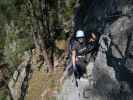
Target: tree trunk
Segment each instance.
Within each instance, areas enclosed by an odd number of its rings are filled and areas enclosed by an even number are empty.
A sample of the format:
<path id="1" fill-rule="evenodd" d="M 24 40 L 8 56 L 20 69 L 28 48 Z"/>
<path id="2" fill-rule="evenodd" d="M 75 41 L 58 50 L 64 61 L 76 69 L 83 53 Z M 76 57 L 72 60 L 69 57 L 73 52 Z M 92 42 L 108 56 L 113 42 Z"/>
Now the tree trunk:
<path id="1" fill-rule="evenodd" d="M 50 41 L 48 40 L 50 36 L 49 24 L 48 13 L 47 3 L 45 0 L 45 8 L 43 8 L 42 3 L 43 3 L 42 0 L 37 1 L 39 2 L 39 11 L 40 13 L 39 18 L 37 14 L 36 15 L 37 10 L 38 9 L 34 8 L 34 4 L 33 4 L 32 0 L 29 0 L 32 6 L 32 10 L 33 10 L 32 12 L 33 16 L 32 18 L 33 22 L 32 20 L 34 30 L 36 31 L 32 33 L 34 34 L 33 35 L 35 46 L 35 47 L 41 49 L 43 57 L 44 57 L 44 65 L 46 62 L 46 66 L 44 67 L 47 67 L 49 71 L 52 71 L 53 67 L 52 65 L 52 61 L 48 55 L 49 53 L 47 50 L 48 46 L 47 48 L 47 43 Z M 43 10 L 46 10 L 46 13 L 43 12 Z"/>
<path id="2" fill-rule="evenodd" d="M 46 47 L 41 36 L 40 35 L 40 34 L 37 35 L 40 37 L 38 37 L 40 41 L 41 48 L 43 57 L 44 57 L 44 64 L 46 61 L 46 66 L 48 69 L 48 71 L 52 71 L 53 69 L 52 62 L 49 56 L 48 57 L 48 52 Z"/>

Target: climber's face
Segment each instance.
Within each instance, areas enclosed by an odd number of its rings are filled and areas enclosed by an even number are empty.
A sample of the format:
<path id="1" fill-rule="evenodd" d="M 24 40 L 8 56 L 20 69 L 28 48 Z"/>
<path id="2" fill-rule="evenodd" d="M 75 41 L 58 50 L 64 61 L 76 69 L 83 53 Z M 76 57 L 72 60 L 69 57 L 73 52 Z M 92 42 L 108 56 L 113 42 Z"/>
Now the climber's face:
<path id="1" fill-rule="evenodd" d="M 84 39 L 85 40 L 83 36 L 82 38 L 78 38 L 78 40 L 80 43 L 84 43 Z"/>

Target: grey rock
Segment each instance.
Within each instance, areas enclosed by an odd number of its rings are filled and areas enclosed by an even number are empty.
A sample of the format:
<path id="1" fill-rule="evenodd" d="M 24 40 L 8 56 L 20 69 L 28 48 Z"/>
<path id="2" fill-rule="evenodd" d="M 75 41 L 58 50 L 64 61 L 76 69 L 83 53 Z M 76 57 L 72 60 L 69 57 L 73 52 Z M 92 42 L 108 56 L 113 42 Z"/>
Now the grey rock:
<path id="1" fill-rule="evenodd" d="M 67 79 L 64 84 L 63 89 L 67 89 L 66 88 L 70 90 L 69 92 L 64 90 L 64 91 L 59 95 L 67 99 L 58 99 L 61 100 L 75 100 L 74 98 L 78 98 L 77 100 L 132 100 L 133 95 L 132 94 L 132 86 L 130 81 L 132 81 L 130 77 L 127 76 L 132 75 L 131 73 L 128 73 L 127 69 L 124 65 L 126 64 L 120 62 L 127 53 L 127 61 L 128 69 L 130 69 L 132 64 L 132 61 L 133 59 L 131 58 L 132 54 L 132 37 L 130 40 L 131 41 L 129 45 L 127 45 L 129 40 L 127 35 L 125 30 L 131 31 L 130 30 L 131 25 L 130 27 L 126 26 L 122 32 L 121 31 L 119 27 L 119 22 L 121 26 L 123 22 L 124 24 L 128 19 L 130 23 L 130 19 L 123 17 L 125 18 L 121 18 L 116 21 L 109 27 L 107 28 L 110 30 L 111 34 L 103 34 L 100 39 L 99 42 L 100 46 L 96 56 L 96 58 L 94 62 L 88 62 L 87 69 L 87 73 L 88 77 L 84 79 L 82 78 L 78 81 L 79 87 L 77 88 L 73 85 L 69 85 L 73 82 L 69 80 L 71 79 Z M 119 52 L 120 51 L 114 52 L 115 50 L 113 47 L 112 41 L 113 42 L 119 47 L 122 52 L 122 56 L 118 54 Z M 125 38 L 125 40 L 121 42 L 120 41 L 121 37 Z M 124 80 L 122 74 L 125 75 L 125 78 L 128 80 Z M 108 56 L 108 52 L 110 53 L 110 51 L 112 51 L 111 55 L 109 54 Z M 64 95 L 62 94 L 63 92 L 67 94 L 68 95 Z M 130 50 L 127 50 L 127 46 L 128 48 Z M 109 36 L 111 35 L 112 37 Z M 80 95 L 77 94 L 79 93 Z M 124 70 L 124 74 L 123 73 Z M 129 81 L 128 79 L 129 77 Z"/>
<path id="2" fill-rule="evenodd" d="M 80 29 L 82 29 L 86 31 L 90 31 L 91 30 L 101 32 L 101 35 L 99 42 L 99 48 L 96 56 L 94 61 L 89 62 L 91 60 L 88 60 L 88 64 L 86 67 L 88 77 L 84 78 L 82 78 L 78 81 L 79 85 L 78 90 L 73 84 L 70 77 L 65 82 L 63 86 L 64 91 L 61 91 L 59 97 L 65 97 L 66 99 L 63 98 L 58 100 L 75 100 L 74 97 L 72 96 L 79 97 L 76 100 L 132 100 L 133 96 L 133 31 L 133 15 L 131 14 L 133 6 L 133 2 L 131 1 L 125 0 L 103 0 L 92 0 L 79 0 L 79 2 L 75 16 L 75 30 Z M 66 89 L 70 89 L 72 90 L 68 92 L 64 90 Z M 66 95 L 62 94 L 64 93 L 68 94 Z M 102 33 L 103 32 L 105 32 L 105 34 Z M 79 96 L 76 94 L 80 94 Z M 91 58 L 86 58 L 89 59 Z M 85 80 L 87 81 L 82 81 Z M 70 99 L 67 98 L 69 97 Z"/>
<path id="3" fill-rule="evenodd" d="M 126 67 L 133 73 L 133 33 L 131 32 L 129 36 L 129 42 L 128 46 L 129 44 L 127 51 L 126 57 L 127 57 L 126 63 Z"/>

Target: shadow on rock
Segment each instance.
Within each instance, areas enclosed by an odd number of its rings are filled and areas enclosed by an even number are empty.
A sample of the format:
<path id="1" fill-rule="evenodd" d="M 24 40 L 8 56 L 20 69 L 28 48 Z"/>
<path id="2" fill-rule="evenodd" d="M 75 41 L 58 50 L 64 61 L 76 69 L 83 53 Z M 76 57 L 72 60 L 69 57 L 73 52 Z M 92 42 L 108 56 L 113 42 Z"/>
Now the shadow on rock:
<path id="1" fill-rule="evenodd" d="M 123 93 L 127 93 L 124 91 L 131 92 L 133 93 L 133 73 L 129 70 L 128 69 L 126 66 L 126 58 L 125 57 L 121 58 L 117 58 L 113 56 L 112 51 L 110 48 L 107 54 L 107 61 L 108 65 L 113 67 L 115 71 L 116 76 L 117 80 L 121 83 L 120 89 L 121 87 L 120 93 L 125 92 Z M 128 83 L 129 87 L 127 85 Z"/>

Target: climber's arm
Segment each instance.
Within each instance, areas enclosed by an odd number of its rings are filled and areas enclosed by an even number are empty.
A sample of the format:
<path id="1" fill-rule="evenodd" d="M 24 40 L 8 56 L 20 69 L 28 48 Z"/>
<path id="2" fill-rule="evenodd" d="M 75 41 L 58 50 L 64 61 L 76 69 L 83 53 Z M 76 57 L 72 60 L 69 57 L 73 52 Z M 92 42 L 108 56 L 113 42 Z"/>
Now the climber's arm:
<path id="1" fill-rule="evenodd" d="M 76 64 L 76 50 L 74 50 L 76 49 L 72 50 L 72 63 L 74 67 Z"/>
<path id="2" fill-rule="evenodd" d="M 89 38 L 89 42 L 95 42 L 96 41 L 96 37 L 95 33 L 91 33 L 91 38 Z"/>

